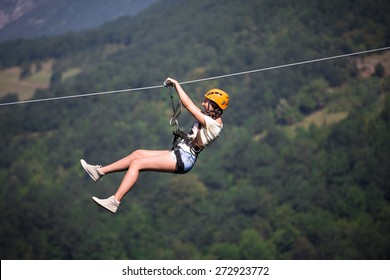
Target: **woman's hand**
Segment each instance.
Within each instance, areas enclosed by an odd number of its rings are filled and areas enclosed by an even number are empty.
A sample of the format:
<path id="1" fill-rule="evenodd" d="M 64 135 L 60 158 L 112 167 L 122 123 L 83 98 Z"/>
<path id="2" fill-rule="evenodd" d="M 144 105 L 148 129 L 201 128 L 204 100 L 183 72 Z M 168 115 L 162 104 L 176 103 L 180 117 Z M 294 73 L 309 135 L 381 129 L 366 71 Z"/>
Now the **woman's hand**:
<path id="1" fill-rule="evenodd" d="M 179 83 L 179 82 L 172 78 L 168 77 L 165 82 L 167 85 L 171 85 L 175 87 L 176 92 L 177 92 L 182 104 L 198 121 L 200 123 L 205 126 L 205 119 L 204 121 L 205 116 L 201 111 L 192 101 L 185 91 L 183 89 Z"/>
<path id="2" fill-rule="evenodd" d="M 178 81 L 176 81 L 176 80 L 169 77 L 168 77 L 165 82 L 168 86 L 171 85 L 175 87 L 176 87 L 177 83 L 178 85 Z"/>

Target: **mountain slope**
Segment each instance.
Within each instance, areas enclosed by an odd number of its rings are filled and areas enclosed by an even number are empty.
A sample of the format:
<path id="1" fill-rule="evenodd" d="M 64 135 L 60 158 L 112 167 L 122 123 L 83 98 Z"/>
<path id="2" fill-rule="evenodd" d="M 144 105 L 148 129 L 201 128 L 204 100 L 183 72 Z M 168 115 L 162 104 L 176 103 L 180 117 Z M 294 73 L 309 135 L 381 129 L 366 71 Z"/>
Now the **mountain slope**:
<path id="1" fill-rule="evenodd" d="M 23 16 L 47 0 L 5 0 L 0 3 L 0 30 L 4 28 L 4 26 L 10 24 L 16 20 Z"/>
<path id="2" fill-rule="evenodd" d="M 25 1 L 5 1 L 0 7 L 0 19 L 3 23 L 0 29 L 0 41 L 18 38 L 31 38 L 46 35 L 52 35 L 65 33 L 71 31 L 78 31 L 96 27 L 104 23 L 126 15 L 135 15 L 158 0 L 122 0 L 110 1 L 96 0 L 84 1 L 70 0 L 48 1 L 40 0 L 42 1 L 23 0 Z"/>

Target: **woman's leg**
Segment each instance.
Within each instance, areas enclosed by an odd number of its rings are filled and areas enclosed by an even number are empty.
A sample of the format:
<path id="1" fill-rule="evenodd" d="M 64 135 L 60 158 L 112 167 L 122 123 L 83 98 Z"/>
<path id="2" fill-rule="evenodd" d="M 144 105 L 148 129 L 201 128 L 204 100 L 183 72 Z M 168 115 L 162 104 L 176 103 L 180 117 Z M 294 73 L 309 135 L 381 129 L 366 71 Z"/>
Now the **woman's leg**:
<path id="1" fill-rule="evenodd" d="M 101 168 L 100 171 L 107 174 L 109 173 L 127 170 L 127 171 L 116 193 L 112 196 L 106 199 L 100 199 L 96 197 L 91 197 L 97 204 L 115 214 L 116 212 L 121 200 L 124 196 L 133 186 L 136 182 L 141 171 L 174 172 L 176 167 L 176 161 L 172 156 L 169 150 L 162 151 L 138 150 L 128 156 L 111 164 Z"/>
<path id="2" fill-rule="evenodd" d="M 176 161 L 172 157 L 171 152 L 167 150 L 168 151 L 144 151 L 144 157 L 138 157 L 132 160 L 127 172 L 122 181 L 117 191 L 114 196 L 116 200 L 120 202 L 122 199 L 130 190 L 138 180 L 139 173 L 143 171 L 174 172 L 176 167 Z"/>
<path id="3" fill-rule="evenodd" d="M 129 155 L 113 163 L 106 166 L 101 167 L 99 171 L 103 173 L 103 174 L 107 174 L 116 172 L 120 172 L 125 171 L 129 169 L 129 167 L 134 160 L 140 158 L 157 156 L 161 154 L 164 154 L 168 151 L 162 150 L 136 150 Z"/>
<path id="4" fill-rule="evenodd" d="M 134 185 L 139 177 L 139 173 L 143 171 L 173 172 L 175 171 L 176 165 L 176 161 L 172 157 L 171 152 L 167 150 L 165 151 L 150 151 L 140 150 L 140 152 L 136 154 L 135 158 L 131 160 L 131 162 L 127 172 L 124 177 L 117 191 L 114 196 L 116 200 L 120 202 L 122 198 L 127 194 Z M 118 162 L 118 168 L 120 165 Z"/>

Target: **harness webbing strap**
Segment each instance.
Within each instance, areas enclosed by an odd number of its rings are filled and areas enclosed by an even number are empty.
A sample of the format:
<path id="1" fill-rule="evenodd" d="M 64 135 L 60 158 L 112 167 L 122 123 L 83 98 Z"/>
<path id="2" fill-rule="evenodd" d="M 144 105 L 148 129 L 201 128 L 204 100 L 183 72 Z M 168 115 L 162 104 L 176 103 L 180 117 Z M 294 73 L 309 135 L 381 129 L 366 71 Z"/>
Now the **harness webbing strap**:
<path id="1" fill-rule="evenodd" d="M 187 134 L 178 128 L 177 127 L 176 131 L 173 131 L 174 138 L 172 144 L 172 149 L 174 149 L 177 145 L 178 144 L 177 141 L 179 138 L 182 139 L 187 139 Z"/>
<path id="2" fill-rule="evenodd" d="M 192 153 L 197 156 L 203 150 L 200 148 L 193 144 L 191 140 L 188 136 L 188 134 L 179 129 L 178 117 L 181 113 L 182 105 L 180 98 L 176 106 L 174 105 L 173 96 L 171 91 L 173 86 L 165 83 L 164 86 L 168 87 L 171 100 L 171 103 L 173 112 L 172 116 L 170 120 L 170 125 L 172 126 L 176 125 L 176 131 L 173 131 L 174 138 L 172 144 L 172 149 L 176 157 L 177 161 L 175 173 L 184 173 L 184 164 L 182 160 L 180 152 L 180 148 L 178 148 L 178 143 L 179 143 L 178 139 L 184 140 L 185 144 L 190 147 Z M 200 124 L 199 127 L 200 129 Z"/>
<path id="3" fill-rule="evenodd" d="M 184 172 L 184 162 L 182 160 L 180 152 L 180 149 L 174 149 L 174 153 L 176 157 L 177 161 L 176 166 L 175 173 L 179 173 L 179 174 Z"/>
<path id="4" fill-rule="evenodd" d="M 178 128 L 178 118 L 181 113 L 182 105 L 180 98 L 176 106 L 174 104 L 172 92 L 171 93 L 172 86 L 168 86 L 169 92 L 170 95 L 172 108 L 173 112 L 172 116 L 170 120 L 170 125 L 172 126 L 176 125 Z"/>

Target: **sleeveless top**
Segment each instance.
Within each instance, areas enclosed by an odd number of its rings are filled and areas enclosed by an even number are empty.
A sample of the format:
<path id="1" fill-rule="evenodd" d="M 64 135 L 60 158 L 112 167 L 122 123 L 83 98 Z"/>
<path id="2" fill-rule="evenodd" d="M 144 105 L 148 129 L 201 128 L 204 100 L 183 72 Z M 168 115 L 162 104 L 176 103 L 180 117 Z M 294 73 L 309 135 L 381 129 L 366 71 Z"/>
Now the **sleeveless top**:
<path id="1" fill-rule="evenodd" d="M 223 125 L 220 124 L 215 120 L 209 116 L 205 115 L 205 126 L 201 126 L 199 122 L 195 122 L 192 127 L 188 135 L 189 138 L 192 139 L 193 144 L 203 149 L 204 148 L 211 145 L 219 136 L 222 130 L 223 126 Z"/>

